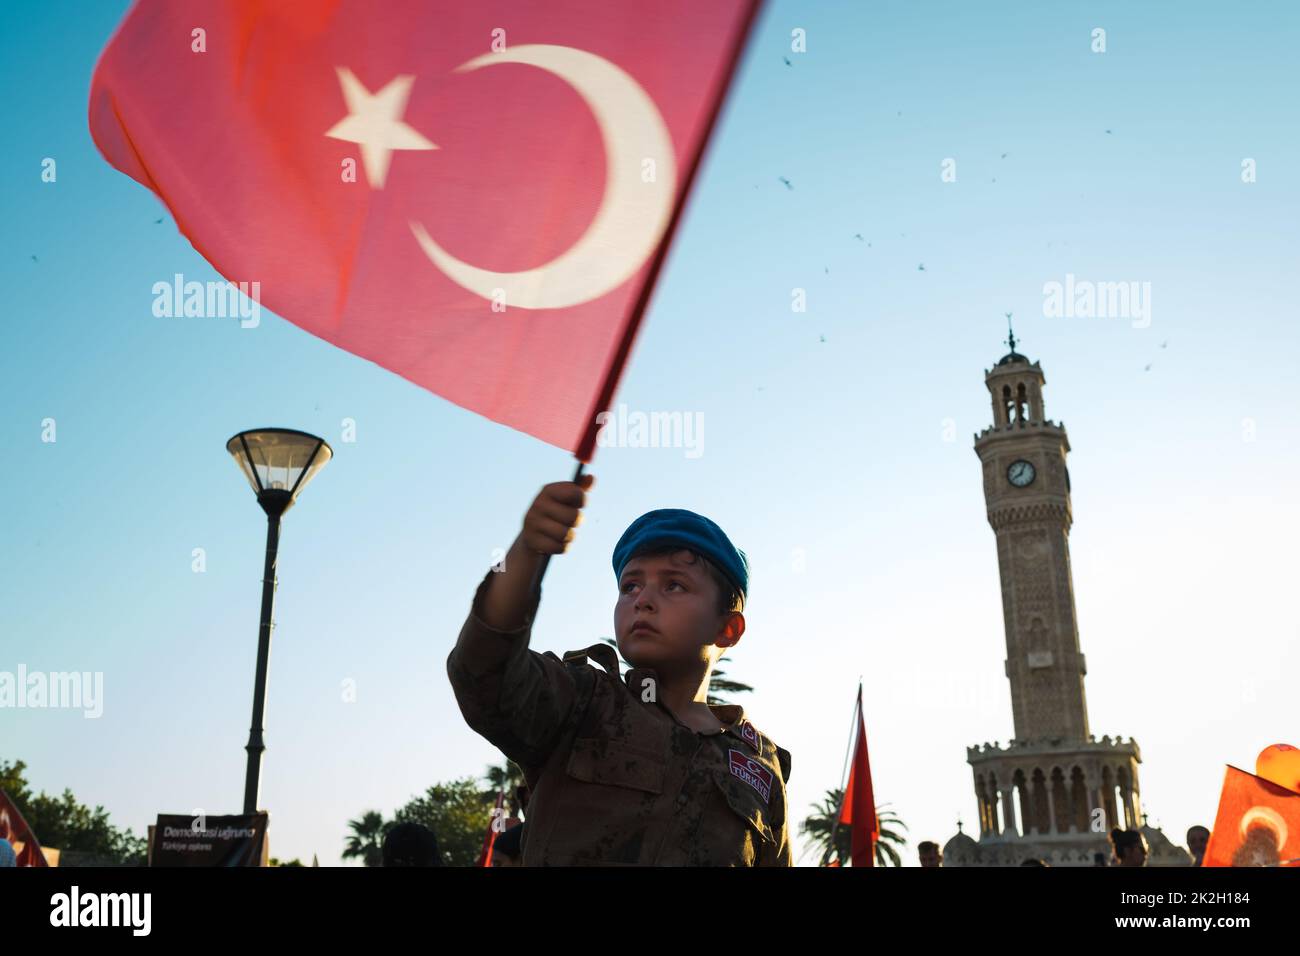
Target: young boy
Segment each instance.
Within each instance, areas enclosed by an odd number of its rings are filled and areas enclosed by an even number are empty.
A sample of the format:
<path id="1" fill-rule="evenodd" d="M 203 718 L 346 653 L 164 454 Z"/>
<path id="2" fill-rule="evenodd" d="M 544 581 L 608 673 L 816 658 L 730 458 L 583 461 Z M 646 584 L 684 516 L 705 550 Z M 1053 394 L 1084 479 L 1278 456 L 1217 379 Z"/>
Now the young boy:
<path id="1" fill-rule="evenodd" d="M 718 658 L 742 637 L 749 564 L 714 522 L 688 511 L 668 508 L 641 516 L 623 533 L 612 558 L 619 590 L 613 616 L 618 649 L 633 668 L 621 678 L 616 651 L 603 642 L 558 656 L 529 650 L 530 629 L 542 594 L 535 577 L 543 556 L 567 551 L 594 476 L 584 474 L 579 481 L 545 485 L 533 503 L 499 573 L 489 571 L 477 591 L 446 668 L 465 721 L 521 767 L 530 788 L 527 829 L 523 837 L 523 865 L 791 866 L 786 793 L 791 755 L 753 727 L 739 705 L 708 705 L 709 676 Z"/>

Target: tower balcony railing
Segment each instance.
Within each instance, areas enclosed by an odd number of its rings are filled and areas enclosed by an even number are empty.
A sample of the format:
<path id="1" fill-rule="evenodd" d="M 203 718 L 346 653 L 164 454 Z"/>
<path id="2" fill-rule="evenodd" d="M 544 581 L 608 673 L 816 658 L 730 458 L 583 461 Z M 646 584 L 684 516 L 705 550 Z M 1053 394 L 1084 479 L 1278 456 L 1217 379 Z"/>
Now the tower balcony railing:
<path id="1" fill-rule="evenodd" d="M 1023 431 L 1031 431 L 1036 429 L 1065 431 L 1064 423 L 1050 420 L 1042 421 L 1025 421 L 1013 422 L 1003 426 L 993 425 L 987 427 L 975 434 L 974 438 L 978 440 L 992 434 L 1011 434 Z"/>
<path id="2" fill-rule="evenodd" d="M 1121 736 L 1112 737 L 1108 735 L 1099 738 L 1090 734 L 1086 740 L 1073 739 L 1062 737 L 1047 737 L 1023 739 L 1013 739 L 1004 747 L 997 741 L 968 747 L 968 760 L 974 758 L 1014 757 L 1031 752 L 1038 753 L 1055 751 L 1060 752 L 1072 752 L 1132 750 L 1136 755 L 1139 751 L 1137 741 L 1131 736 L 1126 740 Z"/>

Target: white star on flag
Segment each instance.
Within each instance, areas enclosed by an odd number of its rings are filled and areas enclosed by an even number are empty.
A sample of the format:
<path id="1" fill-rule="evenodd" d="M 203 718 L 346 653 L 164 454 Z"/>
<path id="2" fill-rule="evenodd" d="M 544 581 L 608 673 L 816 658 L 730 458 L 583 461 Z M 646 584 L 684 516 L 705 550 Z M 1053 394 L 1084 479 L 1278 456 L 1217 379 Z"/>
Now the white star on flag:
<path id="1" fill-rule="evenodd" d="M 371 94 L 349 69 L 338 66 L 337 72 L 349 113 L 327 132 L 326 136 L 359 144 L 368 181 L 374 189 L 383 189 L 393 150 L 426 150 L 440 148 L 401 120 L 415 76 L 399 75 L 377 92 Z"/>

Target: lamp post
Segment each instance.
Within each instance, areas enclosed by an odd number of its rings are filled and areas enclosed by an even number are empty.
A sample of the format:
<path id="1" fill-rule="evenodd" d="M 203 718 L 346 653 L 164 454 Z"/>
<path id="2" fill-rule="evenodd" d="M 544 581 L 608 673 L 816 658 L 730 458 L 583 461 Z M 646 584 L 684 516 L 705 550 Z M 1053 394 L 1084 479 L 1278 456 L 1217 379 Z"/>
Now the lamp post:
<path id="1" fill-rule="evenodd" d="M 332 448 L 322 439 L 294 429 L 265 428 L 241 432 L 228 441 L 226 447 L 251 485 L 268 520 L 252 721 L 246 750 L 248 754 L 243 809 L 244 814 L 256 813 L 259 793 L 261 757 L 264 750 L 263 725 L 274 598 L 280 523 L 282 515 L 295 503 L 299 494 L 332 457 Z"/>

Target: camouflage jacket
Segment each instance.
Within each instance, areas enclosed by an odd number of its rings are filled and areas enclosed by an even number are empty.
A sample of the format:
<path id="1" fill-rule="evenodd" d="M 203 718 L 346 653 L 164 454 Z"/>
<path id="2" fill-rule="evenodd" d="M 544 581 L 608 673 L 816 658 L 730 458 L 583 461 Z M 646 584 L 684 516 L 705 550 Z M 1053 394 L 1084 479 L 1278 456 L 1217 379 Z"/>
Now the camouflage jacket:
<path id="1" fill-rule="evenodd" d="M 481 621 L 481 602 L 493 571 L 479 586 L 446 668 L 466 723 L 521 767 L 530 788 L 522 865 L 792 866 L 787 819 L 786 783 L 790 775 L 791 755 L 753 727 L 739 705 L 709 705 L 726 729 L 713 733 L 699 733 L 679 722 L 656 697 L 654 671 L 636 667 L 620 678 L 617 651 L 603 642 L 559 657 L 529 650 L 528 643 L 541 589 L 536 589 L 524 624 L 512 631 L 496 630 Z"/>

